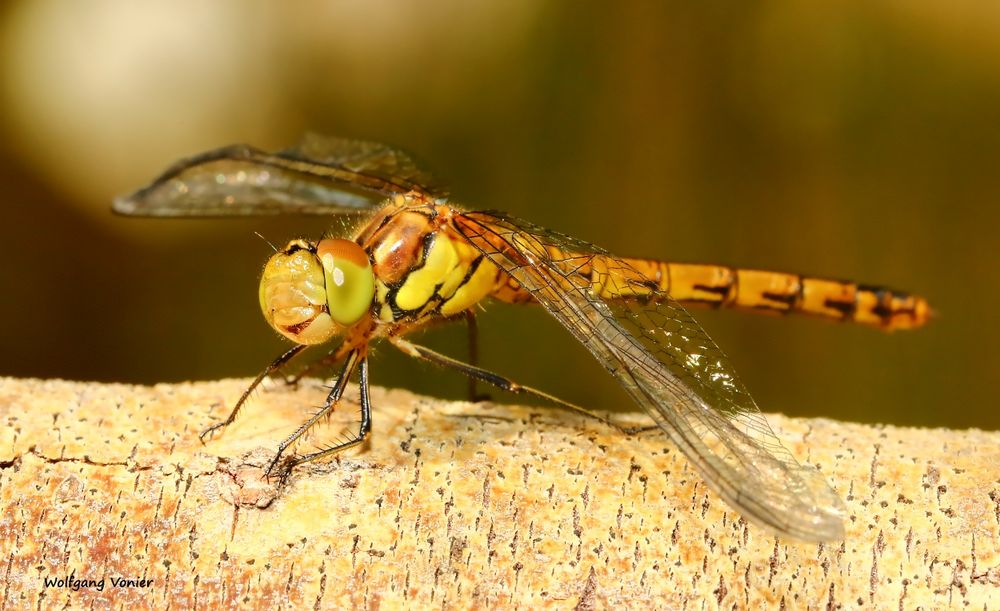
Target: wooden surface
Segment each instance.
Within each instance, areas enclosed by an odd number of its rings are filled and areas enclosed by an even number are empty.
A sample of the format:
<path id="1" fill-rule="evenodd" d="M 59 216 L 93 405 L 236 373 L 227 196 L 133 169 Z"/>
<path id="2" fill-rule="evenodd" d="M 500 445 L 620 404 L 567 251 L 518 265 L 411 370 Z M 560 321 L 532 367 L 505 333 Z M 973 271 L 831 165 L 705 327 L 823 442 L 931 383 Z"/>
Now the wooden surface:
<path id="1" fill-rule="evenodd" d="M 822 546 L 781 543 L 726 510 L 661 433 L 625 437 L 597 422 L 555 409 L 444 402 L 403 392 L 374 389 L 374 433 L 371 443 L 332 461 L 299 468 L 283 486 L 260 478 L 276 444 L 326 393 L 314 382 L 293 390 L 276 384 L 260 393 L 235 425 L 204 447 L 195 433 L 226 414 L 248 380 L 146 387 L 0 378 L 0 609 L 68 607 L 343 607 L 575 607 L 760 608 L 763 604 L 783 607 L 1000 608 L 1000 433 L 873 427 L 828 421 L 768 418 L 795 456 L 819 465 L 845 499 L 850 515 L 844 543 Z M 75 579 L 106 583 L 73 588 L 44 583 L 71 574 Z M 333 439 L 335 423 L 299 447 L 304 450 Z M 112 577 L 149 581 L 124 587 L 111 584 Z M 357 414 L 345 406 L 340 417 L 349 423 Z M 646 422 L 635 414 L 620 421 Z"/>

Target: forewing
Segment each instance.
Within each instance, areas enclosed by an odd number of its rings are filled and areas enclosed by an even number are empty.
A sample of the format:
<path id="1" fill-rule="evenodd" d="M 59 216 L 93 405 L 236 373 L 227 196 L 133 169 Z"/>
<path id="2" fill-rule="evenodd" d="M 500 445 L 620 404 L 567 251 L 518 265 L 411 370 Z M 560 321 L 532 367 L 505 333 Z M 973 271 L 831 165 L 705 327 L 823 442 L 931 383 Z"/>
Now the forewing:
<path id="1" fill-rule="evenodd" d="M 778 440 L 719 347 L 683 307 L 625 263 L 588 244 L 493 212 L 472 212 L 455 218 L 459 230 L 487 257 L 521 284 L 617 378 L 630 396 L 652 416 L 701 473 L 708 485 L 749 520 L 788 537 L 813 542 L 843 539 L 842 502 L 817 470 L 799 464 Z"/>
<path id="2" fill-rule="evenodd" d="M 133 193 L 114 199 L 113 208 L 116 213 L 133 216 L 186 217 L 253 216 L 287 214 L 318 215 L 361 213 L 376 207 L 385 198 L 396 194 L 414 192 L 430 198 L 443 198 L 447 193 L 405 153 L 381 144 L 308 134 L 293 148 L 275 153 L 268 153 L 246 145 L 234 145 L 206 152 L 177 162 L 150 184 Z"/>

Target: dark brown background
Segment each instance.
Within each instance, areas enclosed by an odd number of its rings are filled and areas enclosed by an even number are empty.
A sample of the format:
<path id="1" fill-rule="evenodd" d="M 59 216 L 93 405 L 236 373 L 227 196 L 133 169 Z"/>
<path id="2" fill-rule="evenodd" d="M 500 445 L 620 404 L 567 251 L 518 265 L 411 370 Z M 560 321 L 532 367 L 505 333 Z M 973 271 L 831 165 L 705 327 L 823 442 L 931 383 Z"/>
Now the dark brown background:
<path id="1" fill-rule="evenodd" d="M 177 157 L 236 141 L 280 149 L 306 130 L 385 141 L 412 150 L 454 186 L 455 202 L 478 208 L 499 208 L 625 254 L 799 271 L 889 285 L 926 295 L 940 315 L 926 330 L 892 334 L 813 320 L 705 312 L 698 316 L 735 363 L 765 411 L 906 424 L 996 427 L 998 269 L 995 235 L 1000 213 L 1000 10 L 985 2 L 957 7 L 934 2 L 834 2 L 820 7 L 669 3 L 647 8 L 533 2 L 329 3 L 315 10 L 248 3 L 134 5 L 23 0 L 0 11 L 0 170 L 4 206 L 0 276 L 0 374 L 144 382 L 254 375 L 282 347 L 256 309 L 256 279 L 269 248 L 253 231 L 275 242 L 324 231 L 324 221 L 153 221 L 113 218 L 107 210 L 111 196 L 144 183 Z M 494 305 L 481 320 L 485 365 L 594 408 L 625 407 L 627 400 L 581 347 L 538 309 Z M 441 396 L 461 397 L 465 382 L 448 372 L 430 370 L 382 348 L 372 374 L 377 384 L 397 384 Z M 461 356 L 461 329 L 438 331 L 426 341 Z"/>

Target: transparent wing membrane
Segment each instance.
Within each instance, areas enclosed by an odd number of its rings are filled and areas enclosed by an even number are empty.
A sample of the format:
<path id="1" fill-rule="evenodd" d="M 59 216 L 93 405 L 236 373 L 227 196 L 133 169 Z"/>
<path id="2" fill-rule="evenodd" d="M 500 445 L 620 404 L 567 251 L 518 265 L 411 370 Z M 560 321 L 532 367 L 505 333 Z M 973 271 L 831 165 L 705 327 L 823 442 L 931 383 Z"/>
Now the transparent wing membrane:
<path id="1" fill-rule="evenodd" d="M 381 143 L 359 140 L 331 137 L 310 133 L 302 137 L 298 144 L 280 154 L 284 156 L 342 168 L 383 182 L 377 191 L 382 195 L 387 196 L 398 193 L 417 192 L 436 199 L 447 197 L 448 189 L 428 171 L 422 168 L 408 153 Z"/>
<path id="2" fill-rule="evenodd" d="M 119 214 L 134 216 L 183 217 L 252 216 L 288 214 L 313 215 L 349 214 L 371 210 L 387 197 L 398 193 L 416 192 L 432 198 L 443 198 L 447 193 L 405 153 L 381 144 L 337 138 L 330 138 L 309 134 L 293 148 L 276 153 L 268 153 L 246 145 L 234 145 L 203 153 L 180 161 L 147 186 L 133 193 L 116 199 L 112 208 Z"/>
<path id="3" fill-rule="evenodd" d="M 468 240 L 525 288 L 614 375 L 633 399 L 655 419 L 704 477 L 707 484 L 748 519 L 785 536 L 805 541 L 827 541 L 843 539 L 842 502 L 816 469 L 799 464 L 778 440 L 720 348 L 682 306 L 660 291 L 625 262 L 583 242 L 494 212 L 473 212 L 456 217 L 456 225 Z"/>

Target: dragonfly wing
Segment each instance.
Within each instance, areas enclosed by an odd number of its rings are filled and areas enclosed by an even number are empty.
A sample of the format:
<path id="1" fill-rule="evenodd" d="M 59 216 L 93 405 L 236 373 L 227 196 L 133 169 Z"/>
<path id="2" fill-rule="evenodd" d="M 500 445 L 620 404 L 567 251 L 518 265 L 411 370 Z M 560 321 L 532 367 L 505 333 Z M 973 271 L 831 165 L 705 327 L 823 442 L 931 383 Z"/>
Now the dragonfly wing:
<path id="1" fill-rule="evenodd" d="M 188 217 L 255 216 L 286 214 L 321 215 L 361 213 L 376 208 L 383 199 L 396 194 L 414 192 L 433 198 L 445 197 L 445 191 L 405 153 L 381 144 L 308 134 L 293 148 L 272 154 L 246 145 L 234 145 L 206 152 L 177 162 L 150 184 L 133 193 L 115 199 L 113 208 L 116 213 L 133 216 Z"/>
<path id="2" fill-rule="evenodd" d="M 394 147 L 375 142 L 327 136 L 307 132 L 296 146 L 280 153 L 287 157 L 313 161 L 354 171 L 376 181 L 372 183 L 381 195 L 387 196 L 399 193 L 416 192 L 436 199 L 447 198 L 448 190 L 430 172 L 423 168 L 406 152 Z"/>
<path id="3" fill-rule="evenodd" d="M 682 306 L 654 287 L 626 263 L 584 242 L 491 212 L 472 212 L 456 217 L 457 227 L 481 252 L 524 287 L 614 375 L 632 398 L 645 409 L 699 470 L 708 485 L 749 520 L 790 538 L 815 542 L 843 539 L 843 503 L 817 470 L 798 463 L 772 431 L 720 348 Z"/>

